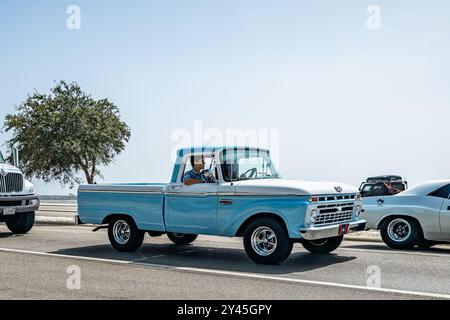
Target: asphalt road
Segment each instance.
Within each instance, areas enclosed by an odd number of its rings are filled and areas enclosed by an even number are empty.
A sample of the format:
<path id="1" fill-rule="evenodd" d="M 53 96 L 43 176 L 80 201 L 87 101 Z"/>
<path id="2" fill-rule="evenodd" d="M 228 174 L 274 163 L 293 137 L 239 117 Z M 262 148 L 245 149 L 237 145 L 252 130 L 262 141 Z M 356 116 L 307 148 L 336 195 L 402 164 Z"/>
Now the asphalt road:
<path id="1" fill-rule="evenodd" d="M 317 256 L 308 253 L 297 243 L 290 258 L 282 264 L 275 266 L 257 265 L 248 259 L 242 247 L 241 239 L 236 238 L 200 237 L 193 245 L 178 247 L 174 245 L 165 237 L 154 238 L 146 237 L 144 245 L 136 253 L 118 253 L 110 247 L 105 229 L 94 233 L 87 226 L 36 225 L 28 235 L 14 236 L 4 226 L 0 224 L 0 299 L 252 299 L 450 299 L 450 274 L 448 270 L 450 259 L 450 246 L 440 246 L 429 250 L 395 251 L 389 249 L 380 243 L 369 242 L 345 241 L 339 250 L 329 255 Z M 80 282 L 73 281 L 75 275 L 69 272 L 80 271 Z M 67 281 L 72 285 L 80 283 L 79 289 L 68 288 Z"/>

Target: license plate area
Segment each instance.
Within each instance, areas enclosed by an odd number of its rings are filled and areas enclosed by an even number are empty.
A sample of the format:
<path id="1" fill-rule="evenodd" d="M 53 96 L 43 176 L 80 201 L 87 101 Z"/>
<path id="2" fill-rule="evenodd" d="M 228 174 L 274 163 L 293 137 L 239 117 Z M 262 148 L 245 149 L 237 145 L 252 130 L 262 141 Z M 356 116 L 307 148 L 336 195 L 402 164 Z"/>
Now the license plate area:
<path id="1" fill-rule="evenodd" d="M 339 236 L 343 235 L 348 234 L 349 228 L 349 224 L 343 224 L 339 226 L 338 234 Z"/>
<path id="2" fill-rule="evenodd" d="M 14 208 L 4 208 L 3 211 L 3 215 L 14 215 L 16 213 L 16 209 Z"/>

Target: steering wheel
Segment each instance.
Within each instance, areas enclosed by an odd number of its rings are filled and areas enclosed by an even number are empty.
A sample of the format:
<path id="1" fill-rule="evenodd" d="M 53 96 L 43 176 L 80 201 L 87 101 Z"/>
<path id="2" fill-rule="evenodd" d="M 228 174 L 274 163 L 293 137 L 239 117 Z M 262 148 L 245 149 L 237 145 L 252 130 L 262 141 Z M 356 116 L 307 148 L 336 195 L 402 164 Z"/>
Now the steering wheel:
<path id="1" fill-rule="evenodd" d="M 243 179 L 247 179 L 256 178 L 257 176 L 257 168 L 252 168 L 248 170 L 240 175 L 240 178 Z"/>
<path id="2" fill-rule="evenodd" d="M 215 178 L 213 173 L 211 169 L 204 169 L 200 172 L 206 177 L 206 182 L 209 183 L 214 182 L 212 183 L 217 182 L 216 178 Z"/>

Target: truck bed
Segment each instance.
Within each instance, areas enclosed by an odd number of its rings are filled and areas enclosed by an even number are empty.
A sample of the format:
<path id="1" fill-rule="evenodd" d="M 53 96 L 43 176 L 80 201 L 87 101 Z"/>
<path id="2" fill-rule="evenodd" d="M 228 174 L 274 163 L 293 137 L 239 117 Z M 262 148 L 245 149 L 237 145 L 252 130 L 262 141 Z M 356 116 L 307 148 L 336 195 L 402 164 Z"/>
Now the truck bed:
<path id="1" fill-rule="evenodd" d="M 163 210 L 164 204 L 164 198 L 163 191 L 167 184 L 159 183 L 130 183 L 128 184 L 108 184 L 80 185 L 78 192 L 78 213 L 80 222 L 87 224 L 101 224 L 106 223 L 109 215 L 116 214 L 124 214 L 132 216 L 138 227 L 143 230 L 161 231 L 165 231 Z"/>

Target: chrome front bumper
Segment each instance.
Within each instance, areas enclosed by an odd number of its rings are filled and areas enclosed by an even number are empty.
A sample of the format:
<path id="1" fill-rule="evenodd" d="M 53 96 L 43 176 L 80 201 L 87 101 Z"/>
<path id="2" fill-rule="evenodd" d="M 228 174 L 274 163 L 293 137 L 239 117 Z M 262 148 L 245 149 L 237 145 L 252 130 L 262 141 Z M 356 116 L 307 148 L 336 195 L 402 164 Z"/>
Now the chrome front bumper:
<path id="1" fill-rule="evenodd" d="M 3 210 L 6 208 L 15 208 L 16 213 L 20 213 L 27 212 L 36 211 L 39 209 L 40 203 L 39 197 L 36 195 L 23 195 L 21 196 L 0 196 L 0 214 L 3 215 Z M 12 201 L 21 201 L 21 205 L 13 206 L 2 206 L 2 202 L 9 202 Z"/>
<path id="2" fill-rule="evenodd" d="M 303 239 L 308 240 L 315 240 L 329 238 L 339 236 L 345 234 L 356 232 L 363 231 L 365 230 L 366 222 L 365 220 L 356 220 L 358 221 L 353 221 L 336 225 L 320 226 L 313 226 L 300 229 L 300 233 Z"/>

